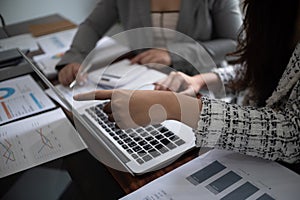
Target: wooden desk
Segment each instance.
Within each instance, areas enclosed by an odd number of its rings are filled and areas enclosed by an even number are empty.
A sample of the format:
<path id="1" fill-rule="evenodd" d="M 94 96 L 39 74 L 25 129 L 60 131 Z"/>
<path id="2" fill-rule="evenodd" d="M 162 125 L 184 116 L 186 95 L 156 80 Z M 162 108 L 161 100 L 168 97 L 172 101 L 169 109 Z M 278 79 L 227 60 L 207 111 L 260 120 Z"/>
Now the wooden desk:
<path id="1" fill-rule="evenodd" d="M 116 170 L 111 168 L 108 168 L 109 171 L 115 179 L 119 184 L 126 194 L 128 194 L 138 189 L 148 183 L 165 174 L 171 171 L 193 159 L 197 157 L 199 153 L 199 149 L 195 148 L 181 156 L 180 158 L 166 167 L 163 168 L 156 171 L 151 172 L 141 175 L 136 176 L 132 176 L 130 173 L 122 172 Z"/>
<path id="2" fill-rule="evenodd" d="M 5 34 L 3 26 L 0 30 L 0 39 L 3 38 L 14 36 L 22 34 L 29 33 L 29 25 L 34 24 L 50 23 L 57 22 L 63 20 L 65 20 L 65 18 L 60 15 L 56 14 L 52 14 L 54 15 L 51 15 L 34 19 L 25 21 L 23 22 L 13 24 L 5 27 L 6 32 Z M 7 32 L 8 36 L 6 34 Z"/>

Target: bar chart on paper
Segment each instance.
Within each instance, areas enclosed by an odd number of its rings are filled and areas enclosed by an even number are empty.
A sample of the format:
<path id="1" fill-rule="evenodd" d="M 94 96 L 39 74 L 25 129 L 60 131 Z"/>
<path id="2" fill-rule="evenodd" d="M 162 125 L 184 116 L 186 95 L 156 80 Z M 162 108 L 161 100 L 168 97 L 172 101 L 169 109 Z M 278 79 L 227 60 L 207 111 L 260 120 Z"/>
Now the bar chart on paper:
<path id="1" fill-rule="evenodd" d="M 69 154 L 86 148 L 86 146 L 74 128 L 65 116 L 61 109 L 57 109 L 52 111 L 51 111 L 21 120 L 11 123 L 2 126 L 0 130 L 0 178 L 8 175 L 43 163 Z"/>
<path id="2" fill-rule="evenodd" d="M 241 154 L 230 151 L 214 149 L 200 156 L 172 171 L 164 175 L 122 198 L 120 200 L 185 200 L 192 200 L 196 199 L 207 200 L 273 200 L 277 199 L 292 200 L 299 199 L 300 191 L 299 192 L 300 176 L 286 168 L 275 162 Z"/>
<path id="3" fill-rule="evenodd" d="M 23 117 L 43 111 L 55 107 L 52 101 L 46 95 L 39 86 L 32 78 L 31 76 L 28 75 L 20 77 L 1 82 L 0 85 L 0 124 L 1 124 Z"/>

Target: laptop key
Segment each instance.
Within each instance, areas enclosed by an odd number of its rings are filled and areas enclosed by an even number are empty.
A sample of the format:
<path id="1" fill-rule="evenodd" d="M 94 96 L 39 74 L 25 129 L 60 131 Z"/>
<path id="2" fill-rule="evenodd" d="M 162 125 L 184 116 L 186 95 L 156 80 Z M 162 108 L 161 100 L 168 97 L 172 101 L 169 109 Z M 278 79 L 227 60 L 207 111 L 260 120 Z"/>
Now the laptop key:
<path id="1" fill-rule="evenodd" d="M 131 142 L 127 145 L 130 147 L 131 147 L 131 148 L 136 146 L 137 144 L 135 142 Z"/>
<path id="2" fill-rule="evenodd" d="M 179 139 L 181 139 L 176 135 L 172 135 L 174 136 L 170 136 L 169 139 L 173 141 L 175 141 Z"/>
<path id="3" fill-rule="evenodd" d="M 169 137 L 174 136 L 174 133 L 170 131 L 166 131 L 168 132 L 164 133 L 165 137 Z"/>
<path id="4" fill-rule="evenodd" d="M 140 157 L 146 156 L 144 155 L 148 154 L 143 150 L 142 150 L 137 153 Z"/>
<path id="5" fill-rule="evenodd" d="M 151 156 L 147 155 L 143 156 L 142 159 L 146 162 L 151 160 L 153 158 Z"/>
<path id="6" fill-rule="evenodd" d="M 143 140 L 137 143 L 142 146 L 143 146 L 147 144 L 147 142 Z"/>
<path id="7" fill-rule="evenodd" d="M 120 139 L 116 136 L 114 136 L 113 139 L 117 141 L 118 140 Z"/>
<path id="8" fill-rule="evenodd" d="M 120 140 L 118 140 L 118 144 L 122 145 L 123 143 L 124 145 L 124 142 Z"/>
<path id="9" fill-rule="evenodd" d="M 152 149 L 148 151 L 149 153 L 150 154 L 154 157 L 158 157 L 160 154 L 157 150 L 153 149 Z"/>
<path id="10" fill-rule="evenodd" d="M 147 151 L 151 149 L 152 147 L 152 146 L 148 144 L 142 147 Z"/>
<path id="11" fill-rule="evenodd" d="M 159 152 L 164 153 L 168 152 L 168 149 L 161 144 L 156 145 L 155 147 Z"/>
<path id="12" fill-rule="evenodd" d="M 160 143 L 156 140 L 152 140 L 151 142 L 150 140 L 150 144 L 154 146 Z"/>
<path id="13" fill-rule="evenodd" d="M 175 145 L 167 139 L 166 138 L 162 140 L 161 139 L 161 143 L 162 143 L 166 146 L 171 150 L 177 147 L 175 146 L 177 145 Z"/>
<path id="14" fill-rule="evenodd" d="M 159 130 L 162 134 L 163 133 L 169 131 L 167 128 L 163 127 Z"/>
<path id="15" fill-rule="evenodd" d="M 145 162 L 141 159 L 139 158 L 135 160 L 140 164 L 143 164 Z"/>
<path id="16" fill-rule="evenodd" d="M 125 141 L 124 142 L 128 144 L 133 141 L 131 140 L 133 139 L 127 138 L 123 140 Z"/>
<path id="17" fill-rule="evenodd" d="M 162 135 L 158 135 L 154 137 L 157 139 L 160 140 L 164 138 Z"/>
<path id="18" fill-rule="evenodd" d="M 137 159 L 139 157 L 135 154 L 131 154 L 131 156 L 135 159 Z"/>
<path id="19" fill-rule="evenodd" d="M 153 130 L 154 130 L 154 128 L 150 126 L 149 126 L 144 129 L 147 129 L 145 130 L 149 132 Z"/>
<path id="20" fill-rule="evenodd" d="M 132 148 L 135 152 L 137 152 L 143 149 L 139 146 L 136 146 Z"/>
<path id="21" fill-rule="evenodd" d="M 134 137 L 133 140 L 137 142 L 141 141 L 143 139 L 141 137 L 137 136 L 138 137 Z"/>
<path id="22" fill-rule="evenodd" d="M 147 137 L 149 134 L 146 132 L 144 132 L 140 134 L 142 137 Z"/>
<path id="23" fill-rule="evenodd" d="M 144 139 L 148 141 L 148 142 L 153 140 L 154 138 L 151 136 L 147 137 Z"/>
<path id="24" fill-rule="evenodd" d="M 185 141 L 181 139 L 177 141 L 175 141 L 175 144 L 179 146 L 185 143 Z"/>

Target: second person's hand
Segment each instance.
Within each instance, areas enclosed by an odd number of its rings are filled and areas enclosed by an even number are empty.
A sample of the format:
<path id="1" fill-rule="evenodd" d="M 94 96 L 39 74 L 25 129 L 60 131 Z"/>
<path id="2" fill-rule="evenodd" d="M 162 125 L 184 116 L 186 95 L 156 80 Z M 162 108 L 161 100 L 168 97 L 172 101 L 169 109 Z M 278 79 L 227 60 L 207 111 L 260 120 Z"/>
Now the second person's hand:
<path id="1" fill-rule="evenodd" d="M 189 76 L 181 72 L 171 72 L 167 77 L 160 80 L 155 83 L 155 90 L 161 90 L 177 92 L 183 94 L 194 97 L 196 97 L 200 89 L 204 87 L 205 83 L 201 75 Z"/>
<path id="2" fill-rule="evenodd" d="M 71 82 L 75 80 L 80 67 L 80 64 L 78 63 L 70 63 L 61 69 L 58 74 L 58 79 L 61 84 L 65 86 L 68 86 Z"/>
<path id="3" fill-rule="evenodd" d="M 131 60 L 132 63 L 147 64 L 151 64 L 149 65 L 155 64 L 159 64 L 167 66 L 171 65 L 171 58 L 167 50 L 165 49 L 152 49 L 148 50 L 139 54 L 133 58 Z"/>

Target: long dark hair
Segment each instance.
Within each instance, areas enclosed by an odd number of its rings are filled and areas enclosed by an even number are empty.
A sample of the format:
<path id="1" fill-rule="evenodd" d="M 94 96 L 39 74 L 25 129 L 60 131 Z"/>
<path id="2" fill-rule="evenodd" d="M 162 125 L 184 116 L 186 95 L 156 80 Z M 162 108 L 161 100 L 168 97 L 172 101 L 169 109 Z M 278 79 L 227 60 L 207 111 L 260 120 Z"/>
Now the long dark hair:
<path id="1" fill-rule="evenodd" d="M 244 67 L 242 72 L 243 78 L 234 83 L 235 89 L 242 90 L 249 87 L 253 95 L 253 99 L 257 104 L 259 106 L 264 106 L 266 100 L 272 93 L 276 87 L 287 65 L 293 50 L 292 42 L 295 30 L 298 7 L 299 0 L 245 0 L 243 7 L 245 14 L 243 30 L 239 37 L 239 43 L 238 50 L 233 55 L 240 57 L 236 61 L 236 63 L 241 63 Z"/>

